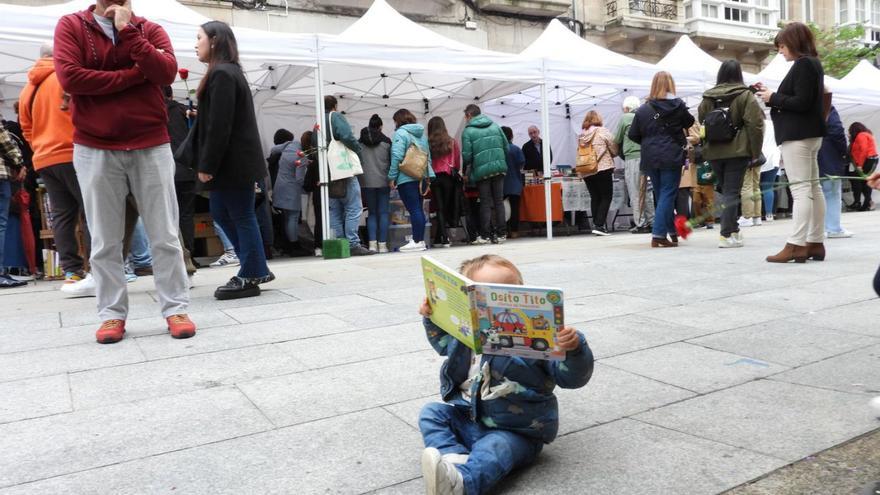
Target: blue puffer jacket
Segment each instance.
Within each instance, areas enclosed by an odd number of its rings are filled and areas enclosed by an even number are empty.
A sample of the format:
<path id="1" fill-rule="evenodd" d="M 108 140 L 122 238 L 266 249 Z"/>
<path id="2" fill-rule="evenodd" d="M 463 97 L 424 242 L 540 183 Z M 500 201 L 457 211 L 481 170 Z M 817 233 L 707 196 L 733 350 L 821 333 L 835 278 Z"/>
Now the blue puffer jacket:
<path id="1" fill-rule="evenodd" d="M 481 368 L 489 367 L 489 394 L 484 397 L 482 391 L 486 377 L 478 376 L 472 386 L 470 403 L 460 395 L 460 385 L 467 380 L 470 367 L 471 350 L 458 340 L 450 336 L 426 318 L 424 324 L 429 342 L 439 354 L 448 358 L 443 364 L 440 371 L 441 395 L 444 401 L 470 407 L 471 418 L 487 427 L 511 431 L 547 443 L 554 441 L 558 431 L 558 403 L 553 391 L 556 386 L 573 389 L 583 387 L 590 380 L 593 370 L 593 355 L 582 334 L 580 338 L 580 346 L 577 350 L 568 352 L 564 361 L 550 361 L 490 355 L 484 354 L 481 359 Z"/>
<path id="2" fill-rule="evenodd" d="M 388 175 L 389 181 L 395 181 L 397 186 L 417 180 L 400 171 L 399 167 L 403 160 L 411 144 L 414 144 L 427 153 L 428 157 L 427 168 L 428 178 L 434 178 L 435 176 L 431 164 L 430 149 L 424 127 L 420 124 L 406 124 L 396 130 L 392 139 L 391 156 L 391 164 Z"/>
<path id="3" fill-rule="evenodd" d="M 632 141 L 641 145 L 640 167 L 642 171 L 649 171 L 653 169 L 678 170 L 685 165 L 687 143 L 684 131 L 694 124 L 695 118 L 688 112 L 688 108 L 680 98 L 668 99 L 649 100 L 636 111 L 628 136 Z"/>
<path id="4" fill-rule="evenodd" d="M 847 155 L 848 151 L 846 135 L 842 122 L 836 108 L 832 106 L 827 122 L 827 132 L 823 139 L 822 145 L 818 155 L 818 162 L 820 175 L 824 176 L 829 175 L 841 176 L 845 174 L 848 161 Z"/>

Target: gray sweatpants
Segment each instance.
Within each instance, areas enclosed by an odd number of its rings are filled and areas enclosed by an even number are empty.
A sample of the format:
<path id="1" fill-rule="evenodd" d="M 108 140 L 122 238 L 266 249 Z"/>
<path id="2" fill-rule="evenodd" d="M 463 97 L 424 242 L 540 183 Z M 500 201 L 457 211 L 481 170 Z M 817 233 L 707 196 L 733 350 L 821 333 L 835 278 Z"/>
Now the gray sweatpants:
<path id="1" fill-rule="evenodd" d="M 637 227 L 641 227 L 652 224 L 654 219 L 654 201 L 652 188 L 648 179 L 640 170 L 640 158 L 625 160 L 625 182 L 627 194 L 630 199 L 634 223 Z"/>
<path id="2" fill-rule="evenodd" d="M 74 145 L 74 164 L 82 192 L 85 211 L 91 235 L 91 271 L 96 283 L 98 312 L 103 322 L 109 319 L 126 319 L 128 311 L 128 297 L 123 262 L 123 245 L 126 197 L 130 192 L 137 202 L 151 246 L 155 284 L 163 317 L 186 313 L 189 300 L 188 282 L 178 235 L 178 209 L 174 186 L 174 159 L 169 145 L 131 151 L 112 151 Z"/>

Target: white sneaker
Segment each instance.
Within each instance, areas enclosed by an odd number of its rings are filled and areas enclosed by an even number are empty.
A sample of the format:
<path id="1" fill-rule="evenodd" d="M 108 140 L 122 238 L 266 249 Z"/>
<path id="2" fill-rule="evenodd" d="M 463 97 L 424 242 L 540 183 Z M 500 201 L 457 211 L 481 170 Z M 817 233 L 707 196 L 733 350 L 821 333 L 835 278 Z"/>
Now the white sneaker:
<path id="1" fill-rule="evenodd" d="M 877 396 L 872 399 L 869 403 L 872 408 L 878 416 L 879 418 L 880 416 L 880 396 Z"/>
<path id="2" fill-rule="evenodd" d="M 755 217 L 751 220 L 753 221 L 753 226 L 761 226 L 762 224 L 762 222 L 761 217 Z"/>
<path id="3" fill-rule="evenodd" d="M 497 239 L 496 238 L 498 244 L 503 244 L 506 242 L 507 238 L 506 236 L 498 236 Z"/>
<path id="4" fill-rule="evenodd" d="M 426 251 L 426 246 L 424 241 L 416 242 L 410 240 L 406 245 L 402 246 L 399 250 L 401 252 L 411 252 Z"/>
<path id="5" fill-rule="evenodd" d="M 426 448 L 423 452 L 421 459 L 422 474 L 425 482 L 427 495 L 464 495 L 464 485 L 462 476 L 453 463 L 446 461 L 437 449 L 431 448 Z"/>
<path id="6" fill-rule="evenodd" d="M 484 245 L 489 243 L 490 241 L 480 236 L 478 236 L 475 240 L 470 243 L 473 245 Z"/>
<path id="7" fill-rule="evenodd" d="M 62 285 L 60 290 L 70 297 L 95 297 L 96 293 L 96 284 L 91 273 L 88 273 L 85 278 L 75 283 Z"/>
<path id="8" fill-rule="evenodd" d="M 718 248 L 736 248 L 743 247 L 742 242 L 736 240 L 732 234 L 730 237 L 726 237 L 722 236 L 719 237 L 719 243 Z"/>
<path id="9" fill-rule="evenodd" d="M 240 265 L 240 260 L 234 252 L 226 252 L 218 259 L 210 264 L 211 267 L 234 266 Z"/>
<path id="10" fill-rule="evenodd" d="M 744 217 L 740 217 L 737 223 L 741 227 L 750 227 L 754 225 L 752 220 Z"/>
<path id="11" fill-rule="evenodd" d="M 853 233 L 845 229 L 841 230 L 843 231 L 837 232 L 826 232 L 826 237 L 829 238 L 849 238 L 853 237 Z"/>
<path id="12" fill-rule="evenodd" d="M 378 252 L 378 242 L 376 241 L 369 241 L 368 244 L 368 248 L 369 250 L 374 252 Z"/>
<path id="13" fill-rule="evenodd" d="M 188 289 L 192 289 L 195 287 L 194 280 L 194 275 L 196 274 L 189 274 L 191 275 L 187 275 L 188 283 Z"/>
<path id="14" fill-rule="evenodd" d="M 378 253 L 382 254 L 384 253 L 388 253 L 389 251 L 387 246 L 387 242 L 378 242 Z"/>
<path id="15" fill-rule="evenodd" d="M 774 220 L 774 215 L 772 214 L 769 214 L 765 215 L 765 221 L 768 222 L 773 222 Z"/>
<path id="16" fill-rule="evenodd" d="M 743 247 L 744 243 L 743 239 L 742 232 L 735 232 L 731 234 L 731 236 L 738 245 L 737 247 Z"/>
<path id="17" fill-rule="evenodd" d="M 463 465 L 467 463 L 470 455 L 464 454 L 443 454 L 442 459 L 452 464 Z"/>
<path id="18" fill-rule="evenodd" d="M 323 257 L 322 248 L 315 248 L 315 256 L 318 257 Z"/>

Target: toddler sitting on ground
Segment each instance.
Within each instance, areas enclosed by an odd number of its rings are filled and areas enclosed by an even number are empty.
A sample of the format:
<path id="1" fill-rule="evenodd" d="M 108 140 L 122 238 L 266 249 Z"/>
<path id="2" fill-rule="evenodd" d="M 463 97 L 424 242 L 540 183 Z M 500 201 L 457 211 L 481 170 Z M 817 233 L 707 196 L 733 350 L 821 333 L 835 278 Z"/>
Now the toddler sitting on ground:
<path id="1" fill-rule="evenodd" d="M 565 327 L 557 334 L 557 345 L 567 353 L 564 361 L 550 361 L 491 355 L 475 355 L 471 349 L 446 333 L 430 321 L 431 309 L 426 298 L 420 309 L 429 342 L 440 355 L 449 357 L 441 367 L 441 395 L 445 403 L 430 403 L 421 410 L 419 425 L 425 445 L 421 461 L 428 495 L 474 495 L 486 492 L 514 469 L 534 463 L 544 444 L 554 441 L 558 430 L 558 402 L 552 391 L 557 385 L 564 388 L 580 388 L 589 381 L 593 370 L 593 356 L 583 334 L 570 327 Z M 497 255 L 487 255 L 463 262 L 459 271 L 471 280 L 482 283 L 523 284 L 522 275 L 513 263 Z"/>

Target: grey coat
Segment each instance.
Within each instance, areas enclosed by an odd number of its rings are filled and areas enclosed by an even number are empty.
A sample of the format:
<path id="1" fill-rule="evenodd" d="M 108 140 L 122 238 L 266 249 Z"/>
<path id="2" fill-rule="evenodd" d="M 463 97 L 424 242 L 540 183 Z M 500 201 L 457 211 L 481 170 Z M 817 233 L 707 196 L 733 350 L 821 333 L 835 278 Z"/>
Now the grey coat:
<path id="1" fill-rule="evenodd" d="M 303 187 L 307 166 L 297 166 L 296 163 L 299 159 L 297 154 L 301 149 L 301 144 L 297 141 L 290 142 L 277 145 L 273 148 L 272 152 L 280 151 L 279 168 L 278 174 L 274 185 L 273 206 L 280 209 L 298 211 L 302 209 L 302 201 Z"/>

